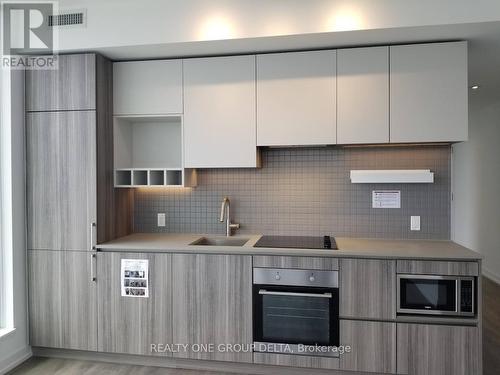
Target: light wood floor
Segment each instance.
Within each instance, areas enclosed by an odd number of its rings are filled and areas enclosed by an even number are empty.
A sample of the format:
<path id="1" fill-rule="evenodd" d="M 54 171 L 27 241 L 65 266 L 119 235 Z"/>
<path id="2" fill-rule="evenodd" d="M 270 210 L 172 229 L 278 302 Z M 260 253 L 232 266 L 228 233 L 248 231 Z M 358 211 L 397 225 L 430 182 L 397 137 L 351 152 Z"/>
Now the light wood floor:
<path id="1" fill-rule="evenodd" d="M 205 371 L 186 370 L 124 365 L 85 361 L 45 358 L 32 358 L 10 373 L 10 375 L 133 375 L 216 375 L 221 373 Z M 484 375 L 498 375 L 500 367 L 500 286 L 489 280 L 483 277 L 483 353 Z M 225 375 L 231 375 L 226 372 Z"/>
<path id="2" fill-rule="evenodd" d="M 13 371 L 8 374 L 11 375 L 81 375 L 220 375 L 220 373 L 207 371 L 201 371 L 163 368 L 155 367 L 137 366 L 96 362 L 63 359 L 34 357 L 29 360 Z M 235 374 L 223 373 L 226 375 L 237 375 Z"/>

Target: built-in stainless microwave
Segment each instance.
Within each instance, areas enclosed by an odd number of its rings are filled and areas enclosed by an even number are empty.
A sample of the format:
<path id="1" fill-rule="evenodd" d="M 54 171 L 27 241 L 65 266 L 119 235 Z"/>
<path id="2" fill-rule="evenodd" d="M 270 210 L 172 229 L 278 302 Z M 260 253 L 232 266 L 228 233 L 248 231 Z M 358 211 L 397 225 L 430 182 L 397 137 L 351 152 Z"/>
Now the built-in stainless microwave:
<path id="1" fill-rule="evenodd" d="M 397 277 L 397 314 L 404 314 L 444 315 L 455 316 L 475 316 L 475 277 L 449 276 L 426 275 L 404 274 L 399 274 Z"/>

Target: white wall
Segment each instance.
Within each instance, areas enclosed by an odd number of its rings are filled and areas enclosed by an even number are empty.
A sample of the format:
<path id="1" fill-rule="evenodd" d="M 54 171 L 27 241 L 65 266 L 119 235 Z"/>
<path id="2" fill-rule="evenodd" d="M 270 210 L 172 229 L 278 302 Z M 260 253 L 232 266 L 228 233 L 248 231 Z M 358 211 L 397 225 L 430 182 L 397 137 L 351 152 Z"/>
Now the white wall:
<path id="1" fill-rule="evenodd" d="M 11 112 L 10 123 L 2 123 L 2 135 L 10 133 L 10 147 L 2 149 L 3 152 L 10 149 L 11 169 L 4 172 L 10 173 L 6 180 L 10 185 L 9 201 L 12 208 L 10 212 L 12 225 L 10 233 L 3 233 L 3 237 L 9 236 L 8 241 L 12 246 L 12 264 L 13 268 L 12 281 L 14 286 L 13 291 L 13 325 L 15 330 L 7 335 L 0 338 L 0 374 L 20 363 L 32 355 L 28 342 L 27 311 L 26 260 L 26 250 L 25 239 L 26 235 L 25 224 L 25 197 L 24 118 L 24 72 L 17 71 L 12 74 L 11 87 Z M 10 100 L 2 95 L 2 105 Z M 2 120 L 9 116 L 2 116 Z"/>
<path id="2" fill-rule="evenodd" d="M 452 208 L 452 239 L 461 244 L 484 255 L 483 268 L 483 273 L 500 283 L 500 95 L 493 96 L 480 91 L 472 92 L 469 97 L 469 141 L 453 145 L 453 182 L 454 198 Z"/>
<path id="3" fill-rule="evenodd" d="M 198 41 L 265 37 L 281 35 L 291 35 L 350 30 L 362 30 L 493 21 L 500 21 L 500 2 L 496 0 L 409 0 L 401 1 L 385 0 L 234 0 L 104 0 L 59 0 L 60 9 L 88 9 L 87 28 L 65 28 L 60 30 L 60 50 L 80 50 L 123 46 L 180 43 Z"/>

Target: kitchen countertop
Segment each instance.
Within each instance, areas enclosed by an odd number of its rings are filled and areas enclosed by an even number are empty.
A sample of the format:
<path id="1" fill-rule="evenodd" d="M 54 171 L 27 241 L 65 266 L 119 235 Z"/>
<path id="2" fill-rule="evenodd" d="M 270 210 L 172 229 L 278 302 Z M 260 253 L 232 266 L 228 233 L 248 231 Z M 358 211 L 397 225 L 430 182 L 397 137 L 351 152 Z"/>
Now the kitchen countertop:
<path id="1" fill-rule="evenodd" d="M 451 260 L 478 260 L 483 258 L 480 254 L 451 241 L 441 240 L 409 240 L 367 239 L 335 237 L 339 250 L 317 249 L 258 248 L 252 247 L 262 235 L 235 235 L 230 238 L 249 238 L 248 242 L 243 246 L 217 246 L 195 245 L 189 244 L 203 237 L 224 237 L 219 235 L 183 234 L 135 233 L 96 246 L 100 251 L 151 252 L 210 254 L 268 255 L 291 256 L 347 257 L 406 259 Z"/>

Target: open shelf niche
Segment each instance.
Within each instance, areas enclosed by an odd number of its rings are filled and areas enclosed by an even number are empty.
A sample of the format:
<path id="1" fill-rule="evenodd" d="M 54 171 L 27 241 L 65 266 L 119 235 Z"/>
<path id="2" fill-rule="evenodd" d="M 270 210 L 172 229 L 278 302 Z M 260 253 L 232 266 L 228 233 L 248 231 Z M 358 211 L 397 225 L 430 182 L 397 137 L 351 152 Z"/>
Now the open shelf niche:
<path id="1" fill-rule="evenodd" d="M 191 187 L 196 186 L 196 170 L 183 168 L 182 116 L 114 116 L 114 187 Z"/>

